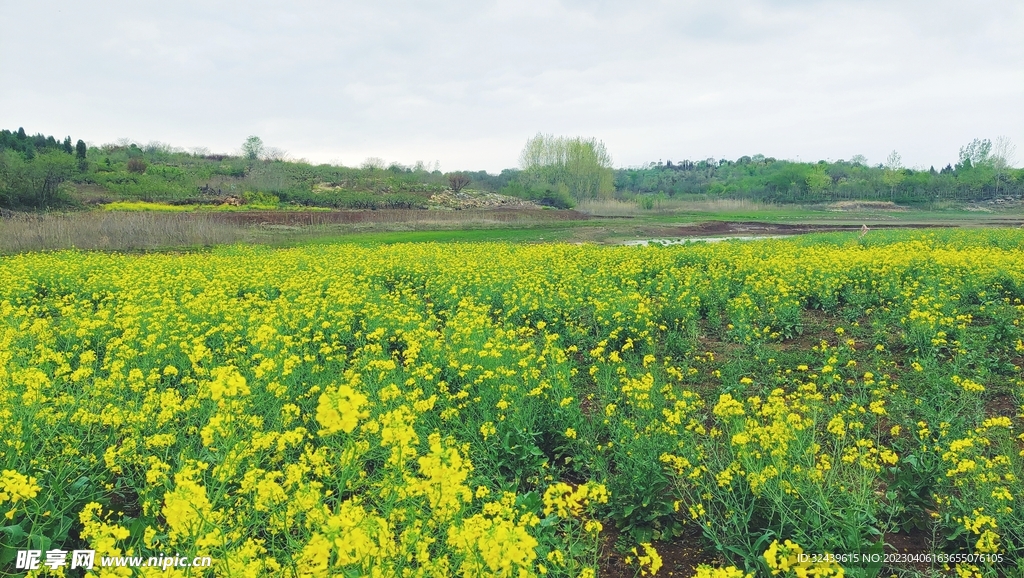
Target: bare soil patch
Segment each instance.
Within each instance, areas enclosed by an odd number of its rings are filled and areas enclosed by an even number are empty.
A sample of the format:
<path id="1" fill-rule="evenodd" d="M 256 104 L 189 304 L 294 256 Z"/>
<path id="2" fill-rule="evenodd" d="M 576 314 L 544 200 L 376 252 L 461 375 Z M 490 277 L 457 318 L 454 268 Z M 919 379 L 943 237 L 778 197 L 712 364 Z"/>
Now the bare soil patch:
<path id="1" fill-rule="evenodd" d="M 906 532 L 892 533 L 885 534 L 884 539 L 887 546 L 886 553 L 916 555 L 934 553 L 935 549 L 931 537 L 926 531 L 916 528 Z M 906 570 L 910 568 L 923 573 L 931 569 L 932 565 L 926 562 L 910 562 L 890 568 L 895 569 Z"/>
<path id="2" fill-rule="evenodd" d="M 670 541 L 656 541 L 652 543 L 662 560 L 662 567 L 658 574 L 660 576 L 673 576 L 686 577 L 695 575 L 697 566 L 701 564 L 720 565 L 721 561 L 717 560 L 715 556 L 704 548 L 700 541 L 700 533 L 694 529 Z M 610 524 L 606 524 L 605 536 L 599 564 L 600 568 L 599 575 L 603 578 L 634 578 L 638 575 L 636 566 L 630 566 L 625 563 L 626 554 L 616 551 L 614 546 L 620 534 Z"/>
<path id="3" fill-rule="evenodd" d="M 853 211 L 866 210 L 895 211 L 900 212 L 907 211 L 910 209 L 890 201 L 839 201 L 829 205 L 829 209 L 835 211 Z"/>
<path id="4" fill-rule="evenodd" d="M 1022 408 L 1018 405 L 1013 396 L 1006 394 L 1000 394 L 985 402 L 985 415 L 988 417 L 1002 417 L 1017 418 L 1022 412 Z"/>

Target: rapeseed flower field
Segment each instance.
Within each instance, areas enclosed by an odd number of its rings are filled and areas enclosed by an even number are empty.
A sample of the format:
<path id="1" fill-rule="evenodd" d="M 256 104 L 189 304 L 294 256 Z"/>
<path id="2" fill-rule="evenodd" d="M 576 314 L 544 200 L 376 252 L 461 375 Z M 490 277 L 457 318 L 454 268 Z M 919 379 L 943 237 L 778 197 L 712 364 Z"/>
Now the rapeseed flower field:
<path id="1" fill-rule="evenodd" d="M 950 555 L 930 568 L 963 577 L 1024 574 L 1024 423 L 1024 231 L 885 233 L 662 247 L 482 244 L 329 245 L 286 249 L 227 247 L 203 253 L 133 255 L 63 252 L 0 258 L 0 572 L 77 577 L 84 570 L 46 563 L 46 551 L 94 550 L 97 556 L 209 556 L 210 568 L 97 567 L 84 573 L 97 576 L 396 576 L 595 577 L 606 569 L 601 557 L 614 548 L 636 576 L 668 574 L 658 546 L 679 539 L 698 542 L 707 555 L 696 576 L 875 576 L 909 568 L 875 559 L 895 537 L 913 536 L 923 553 Z M 43 564 L 17 570 L 18 551 L 43 551 Z"/>

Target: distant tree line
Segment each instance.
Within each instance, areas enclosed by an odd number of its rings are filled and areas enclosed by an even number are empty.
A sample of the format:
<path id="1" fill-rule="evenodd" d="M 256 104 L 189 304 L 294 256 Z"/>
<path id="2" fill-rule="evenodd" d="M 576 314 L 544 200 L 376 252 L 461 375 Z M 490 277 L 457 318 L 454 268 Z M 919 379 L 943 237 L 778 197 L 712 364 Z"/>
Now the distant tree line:
<path id="1" fill-rule="evenodd" d="M 894 151 L 884 163 L 872 166 L 862 157 L 830 162 L 802 163 L 758 155 L 741 157 L 734 161 L 719 159 L 664 161 L 615 171 L 615 188 L 618 193 L 635 194 L 659 193 L 669 196 L 694 194 L 755 199 L 774 202 L 829 202 L 843 200 L 888 200 L 900 203 L 918 203 L 944 200 L 963 201 L 987 200 L 1003 196 L 1024 197 L 1024 170 L 1012 168 L 1014 148 L 1008 140 L 1000 139 L 994 144 L 989 140 L 976 139 L 960 149 L 959 160 L 939 169 L 916 170 L 903 167 L 899 154 Z"/>
<path id="2" fill-rule="evenodd" d="M 70 155 L 77 152 L 78 156 L 83 157 L 86 145 L 81 139 L 73 147 L 71 137 L 67 136 L 63 141 L 59 141 L 55 137 L 42 134 L 28 135 L 22 127 L 14 132 L 5 129 L 0 131 L 0 151 L 9 149 L 23 154 L 29 159 L 33 158 L 37 153 L 43 153 L 53 151 L 61 151 Z"/>

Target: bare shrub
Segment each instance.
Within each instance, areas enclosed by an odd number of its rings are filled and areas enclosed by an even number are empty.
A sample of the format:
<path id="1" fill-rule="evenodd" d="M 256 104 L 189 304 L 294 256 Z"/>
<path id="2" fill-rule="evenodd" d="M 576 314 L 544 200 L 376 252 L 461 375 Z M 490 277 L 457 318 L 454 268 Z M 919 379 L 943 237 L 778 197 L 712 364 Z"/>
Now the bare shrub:
<path id="1" fill-rule="evenodd" d="M 130 158 L 127 163 L 127 170 L 132 173 L 137 173 L 139 174 L 144 173 L 147 168 L 147 164 L 140 158 Z"/>
<path id="2" fill-rule="evenodd" d="M 450 173 L 448 177 L 449 186 L 453 192 L 457 193 L 470 184 L 471 180 L 468 176 L 462 173 Z"/>

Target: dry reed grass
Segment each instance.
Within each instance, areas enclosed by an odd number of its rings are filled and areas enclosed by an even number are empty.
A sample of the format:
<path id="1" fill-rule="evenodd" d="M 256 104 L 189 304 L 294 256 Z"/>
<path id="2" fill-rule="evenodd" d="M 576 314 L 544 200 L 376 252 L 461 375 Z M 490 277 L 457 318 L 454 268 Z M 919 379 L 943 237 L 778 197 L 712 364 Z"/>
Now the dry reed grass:
<path id="1" fill-rule="evenodd" d="M 132 251 L 173 247 L 206 246 L 244 241 L 247 232 L 244 227 L 220 221 L 212 215 L 139 212 L 134 213 L 88 212 L 61 214 L 14 214 L 0 220 L 0 254 L 77 248 L 87 250 Z"/>
<path id="2" fill-rule="evenodd" d="M 589 199 L 578 201 L 576 208 L 577 211 L 596 217 L 630 217 L 639 215 L 645 212 L 650 213 L 641 209 L 637 202 L 632 200 L 628 201 L 613 199 Z"/>
<path id="3" fill-rule="evenodd" d="M 594 217 L 629 217 L 662 213 L 703 212 L 713 213 L 722 212 L 748 212 L 762 210 L 769 206 L 762 202 L 745 199 L 658 198 L 651 199 L 651 208 L 645 209 L 638 200 L 603 199 L 587 200 L 579 201 L 576 210 Z"/>
<path id="4" fill-rule="evenodd" d="M 452 224 L 469 225 L 498 223 L 507 224 L 523 224 L 584 219 L 588 216 L 576 211 L 512 208 L 495 209 L 435 210 L 409 209 L 395 209 L 317 212 L 285 211 L 246 211 L 219 213 L 216 218 L 228 223 L 251 225 L 281 225 L 306 226 L 367 223 L 382 224 L 407 223 L 412 224 Z"/>
<path id="5" fill-rule="evenodd" d="M 284 240 L 297 240 L 330 232 L 339 233 L 373 230 L 421 230 L 526 226 L 542 223 L 586 219 L 587 215 L 578 212 L 532 209 L 481 209 L 456 211 L 434 210 L 394 210 L 309 212 L 287 211 L 191 212 L 184 213 L 99 211 L 59 214 L 32 214 L 4 212 L 0 217 L 0 254 L 67 249 L 114 251 L 137 251 L 250 242 L 272 242 Z"/>

